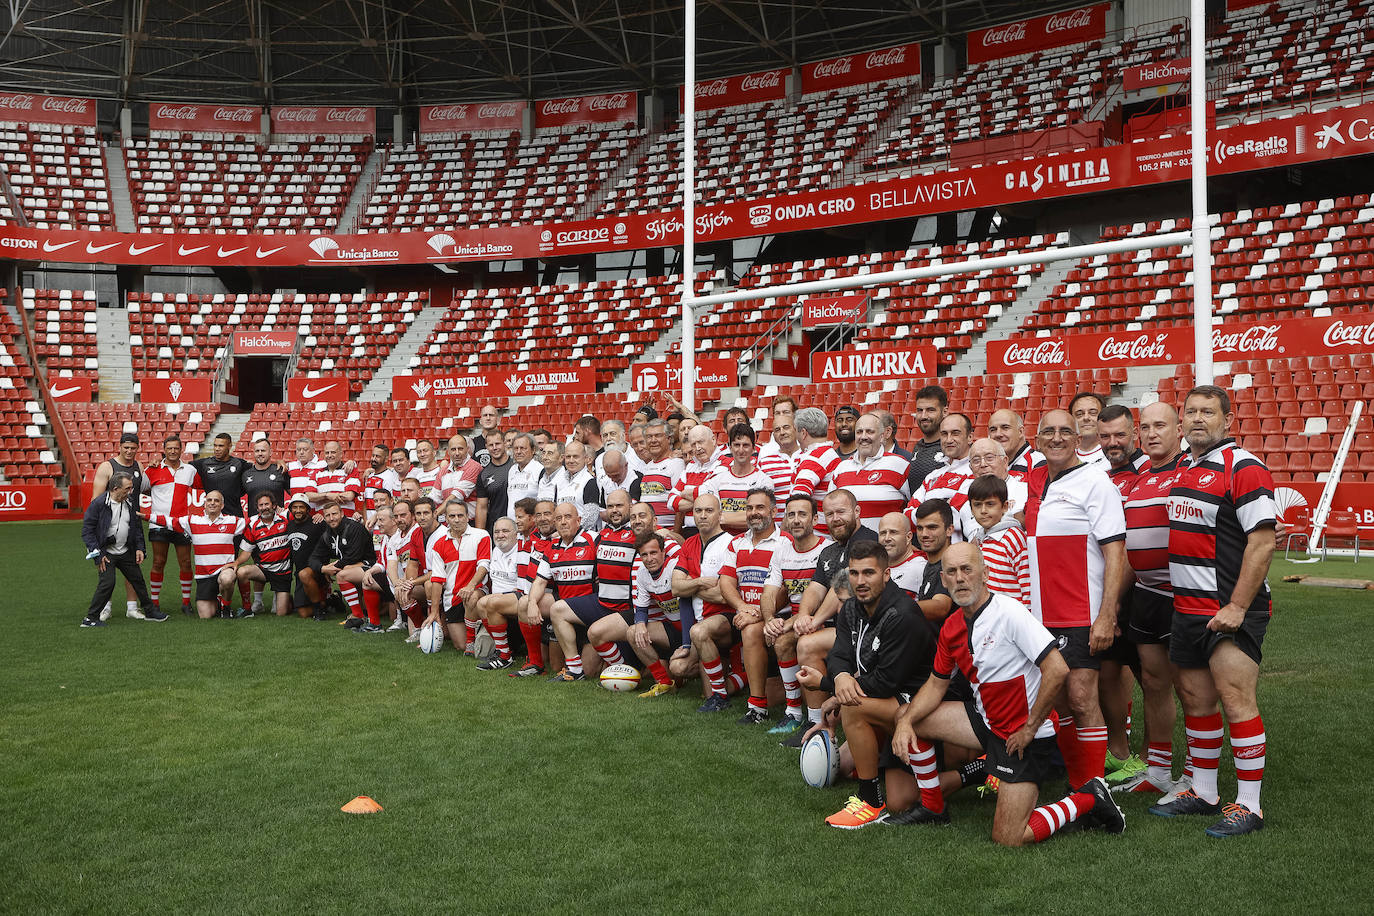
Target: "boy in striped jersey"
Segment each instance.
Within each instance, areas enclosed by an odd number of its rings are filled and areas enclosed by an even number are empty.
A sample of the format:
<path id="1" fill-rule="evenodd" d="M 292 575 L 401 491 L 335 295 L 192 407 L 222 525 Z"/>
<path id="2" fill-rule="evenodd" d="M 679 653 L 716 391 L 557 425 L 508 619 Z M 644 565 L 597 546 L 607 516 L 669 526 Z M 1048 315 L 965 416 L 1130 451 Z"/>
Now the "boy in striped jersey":
<path id="1" fill-rule="evenodd" d="M 991 591 L 1008 595 L 1025 605 L 1030 604 L 1030 583 L 1027 541 L 1023 527 L 1009 512 L 1007 482 L 988 473 L 975 479 L 969 485 L 968 498 L 971 514 L 983 531 L 980 544 L 988 573 L 988 587 Z"/>
<path id="2" fill-rule="evenodd" d="M 243 518 L 223 514 L 224 498 L 218 490 L 211 490 L 205 497 L 203 514 L 174 517 L 158 514 L 150 515 L 150 521 L 154 524 L 181 532 L 190 537 L 195 554 L 196 588 L 195 592 L 197 612 L 201 619 L 209 619 L 220 613 L 237 581 L 235 570 L 235 544 L 246 528 Z"/>

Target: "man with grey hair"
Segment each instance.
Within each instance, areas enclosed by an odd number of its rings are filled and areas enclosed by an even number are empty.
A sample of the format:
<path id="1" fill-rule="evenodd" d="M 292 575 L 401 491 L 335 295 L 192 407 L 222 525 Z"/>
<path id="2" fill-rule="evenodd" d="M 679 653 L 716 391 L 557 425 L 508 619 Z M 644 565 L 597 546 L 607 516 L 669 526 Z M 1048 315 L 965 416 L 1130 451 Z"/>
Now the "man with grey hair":
<path id="1" fill-rule="evenodd" d="M 625 455 L 615 448 L 607 448 L 602 456 L 603 462 L 601 471 L 596 475 L 597 483 L 601 498 L 600 503 L 603 508 L 601 512 L 601 522 L 607 521 L 605 508 L 607 499 L 615 490 L 625 490 L 629 495 L 632 502 L 640 502 L 642 484 L 640 476 L 629 470 Z"/>
<path id="2" fill-rule="evenodd" d="M 588 467 L 588 457 L 586 447 L 578 441 L 571 441 L 562 450 L 563 459 L 562 466 L 552 476 L 552 501 L 556 504 L 571 502 L 578 508 L 582 528 L 594 534 L 600 527 L 600 493 L 597 483 Z"/>
<path id="3" fill-rule="evenodd" d="M 885 450 L 896 453 L 904 458 L 909 462 L 914 454 L 909 450 L 904 448 L 896 443 L 897 423 L 893 414 L 886 409 L 876 408 L 873 412 L 880 418 L 882 426 L 882 437 Z"/>
<path id="4" fill-rule="evenodd" d="M 551 440 L 539 445 L 537 456 L 542 469 L 539 478 L 537 499 L 555 502 L 554 478 L 562 467 L 564 455 L 564 444 Z"/>
<path id="5" fill-rule="evenodd" d="M 829 421 L 824 411 L 812 406 L 798 410 L 794 420 L 798 442 L 801 448 L 794 483 L 793 494 L 810 496 L 817 506 L 822 506 L 826 495 L 834 488 L 834 477 L 842 459 L 827 436 Z M 829 534 L 823 511 L 817 511 L 815 521 L 816 534 L 825 538 Z"/>
<path id="6" fill-rule="evenodd" d="M 511 463 L 507 473 L 506 516 L 514 519 L 515 506 L 520 500 L 528 497 L 538 499 L 543 466 L 537 459 L 534 436 L 527 432 L 520 432 L 513 437 L 511 448 Z"/>
<path id="7" fill-rule="evenodd" d="M 606 451 L 617 448 L 626 458 L 629 471 L 636 473 L 642 471 L 642 463 L 639 457 L 629 446 L 627 440 L 627 432 L 625 424 L 619 420 L 611 419 L 603 422 L 601 427 L 602 451 L 596 458 L 596 472 L 600 474 L 604 464 L 604 458 Z"/>
<path id="8" fill-rule="evenodd" d="M 668 504 L 674 485 L 684 472 L 685 466 L 683 460 L 672 455 L 668 427 L 664 420 L 656 418 L 645 423 L 645 451 L 642 456 L 643 464 L 641 468 L 641 500 L 654 507 L 659 527 L 672 527 L 674 520 L 674 512 Z"/>
<path id="9" fill-rule="evenodd" d="M 98 574 L 98 582 L 87 613 L 80 623 L 81 627 L 99 627 L 107 625 L 101 618 L 101 611 L 114 591 L 116 570 L 122 574 L 132 588 L 143 608 L 143 619 L 160 622 L 168 619 L 153 602 L 147 590 L 140 568 L 145 552 L 144 532 L 138 515 L 132 475 L 123 471 L 115 471 L 111 475 L 106 491 L 92 500 L 84 515 L 81 538 L 87 549 L 87 559 L 94 561 Z"/>

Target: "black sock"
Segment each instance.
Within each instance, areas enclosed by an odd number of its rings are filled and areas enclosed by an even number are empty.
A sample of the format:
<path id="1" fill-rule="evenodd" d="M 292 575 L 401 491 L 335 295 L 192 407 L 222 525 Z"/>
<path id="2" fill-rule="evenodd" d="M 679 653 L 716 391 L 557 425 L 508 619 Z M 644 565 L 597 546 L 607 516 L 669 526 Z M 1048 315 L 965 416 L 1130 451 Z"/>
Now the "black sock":
<path id="1" fill-rule="evenodd" d="M 986 780 L 986 759 L 981 757 L 961 765 L 957 770 L 962 787 L 981 784 Z"/>
<path id="2" fill-rule="evenodd" d="M 860 778 L 859 782 L 858 797 L 863 801 L 874 808 L 883 807 L 884 802 L 880 778 L 864 779 Z"/>

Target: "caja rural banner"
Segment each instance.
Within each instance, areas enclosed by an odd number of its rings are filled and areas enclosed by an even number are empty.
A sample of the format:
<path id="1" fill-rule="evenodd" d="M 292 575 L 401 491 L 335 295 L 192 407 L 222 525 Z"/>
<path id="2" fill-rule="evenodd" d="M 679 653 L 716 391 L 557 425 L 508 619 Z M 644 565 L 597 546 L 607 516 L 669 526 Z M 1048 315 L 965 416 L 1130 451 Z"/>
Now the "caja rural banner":
<path id="1" fill-rule="evenodd" d="M 210 403 L 213 399 L 213 380 L 202 376 L 181 375 L 164 378 L 145 376 L 136 380 L 140 383 L 139 400 L 145 403 Z"/>
<path id="2" fill-rule="evenodd" d="M 350 382 L 347 377 L 335 375 L 312 378 L 295 376 L 287 380 L 287 402 L 294 403 L 347 402 L 350 397 Z"/>
<path id="3" fill-rule="evenodd" d="M 526 105 L 525 101 L 496 101 L 472 103 L 455 103 L 420 107 L 418 131 L 421 136 L 436 134 L 495 131 L 517 131 L 522 129 Z"/>
<path id="4" fill-rule="evenodd" d="M 696 107 L 698 111 L 781 100 L 785 98 L 787 69 L 771 70 L 696 82 Z M 679 103 L 685 102 L 685 87 L 679 87 Z"/>
<path id="5" fill-rule="evenodd" d="M 237 267 L 329 267 L 361 265 L 445 263 L 532 258 L 551 258 L 679 245 L 683 226 L 680 210 L 527 226 L 494 226 L 443 231 L 352 235 L 127 233 L 37 229 L 0 224 L 0 258 L 68 263 Z M 1145 186 L 1189 179 L 1190 140 L 1185 136 L 992 163 L 987 166 L 698 208 L 695 223 L 698 241 L 709 242 L 836 227 Z M 1374 102 L 1320 113 L 1308 113 L 1209 131 L 1209 173 L 1232 174 L 1348 156 L 1374 154 Z"/>
<path id="6" fill-rule="evenodd" d="M 618 92 L 599 95 L 542 100 L 536 103 L 535 114 L 536 127 L 540 128 L 591 125 L 613 125 L 628 122 L 633 123 L 638 121 L 638 92 Z"/>
<path id="7" fill-rule="evenodd" d="M 967 36 L 967 59 L 970 64 L 1028 54 L 1040 50 L 1084 43 L 1104 39 L 1106 35 L 1106 16 L 1111 4 L 1096 4 L 969 32 Z"/>
<path id="8" fill-rule="evenodd" d="M 1195 352 L 1192 327 L 1171 327 L 1127 332 L 1087 333 L 1062 333 L 1044 337 L 1025 337 L 987 343 L 988 372 L 1035 372 L 1068 369 L 1091 369 L 1193 363 Z M 1230 323 L 1214 327 L 1212 334 L 1213 359 L 1220 361 L 1374 352 L 1374 321 L 1361 314 L 1262 322 Z"/>
<path id="9" fill-rule="evenodd" d="M 361 135 L 376 136 L 376 110 L 370 107 L 274 106 L 271 110 L 271 131 L 276 134 L 327 135 Z"/>
<path id="10" fill-rule="evenodd" d="M 802 69 L 802 91 L 806 93 L 857 86 L 876 81 L 914 77 L 920 75 L 921 57 L 921 44 L 917 42 L 867 52 L 847 55 L 806 64 Z"/>
<path id="11" fill-rule="evenodd" d="M 854 348 L 825 352 L 812 352 L 811 357 L 811 381 L 816 382 L 903 379 L 935 377 L 938 367 L 938 357 L 935 347 L 913 345 L 908 347 L 861 350 Z"/>
<path id="12" fill-rule="evenodd" d="M 394 376 L 392 380 L 392 399 L 405 401 L 424 400 L 439 400 L 463 397 L 506 397 L 574 393 L 592 393 L 595 389 L 595 370 L 590 367 L 575 366 L 556 371 L 540 370 L 524 370 L 470 373 L 436 373 Z"/>
<path id="13" fill-rule="evenodd" d="M 148 119 L 149 129 L 155 131 L 196 132 L 210 132 L 230 134 L 259 134 L 262 130 L 262 110 L 256 106 L 229 106 L 210 103 L 153 102 L 149 104 Z"/>
<path id="14" fill-rule="evenodd" d="M 94 128 L 97 126 L 96 105 L 94 99 L 57 96 L 20 92 L 0 92 L 0 121 Z"/>
<path id="15" fill-rule="evenodd" d="M 682 365 L 680 360 L 633 364 L 633 390 L 640 392 L 666 391 L 680 396 L 682 389 Z M 729 358 L 703 357 L 698 356 L 695 361 L 696 388 L 707 387 L 731 388 L 738 385 L 738 363 Z"/>

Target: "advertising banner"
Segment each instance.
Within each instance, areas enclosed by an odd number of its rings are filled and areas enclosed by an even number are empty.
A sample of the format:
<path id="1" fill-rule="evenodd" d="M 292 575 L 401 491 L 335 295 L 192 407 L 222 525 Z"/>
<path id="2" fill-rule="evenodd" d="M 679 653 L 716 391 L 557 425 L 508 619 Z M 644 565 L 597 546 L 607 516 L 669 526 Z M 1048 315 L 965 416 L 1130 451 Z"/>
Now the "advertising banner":
<path id="1" fill-rule="evenodd" d="M 1097 4 L 973 31 L 967 34 L 967 59 L 970 64 L 1023 55 L 1046 49 L 1100 40 L 1106 37 L 1106 16 L 1111 4 Z"/>
<path id="2" fill-rule="evenodd" d="M 914 77 L 920 75 L 921 45 L 916 42 L 872 51 L 831 58 L 804 65 L 802 69 L 802 91 L 808 93 L 856 86 L 878 81 Z"/>
<path id="3" fill-rule="evenodd" d="M 1374 483 L 1347 483 L 1343 482 L 1338 484 L 1333 497 L 1331 509 L 1339 511 L 1354 511 L 1362 540 L 1374 539 Z M 1283 482 L 1275 485 L 1275 499 L 1279 520 L 1290 526 L 1294 525 L 1298 510 L 1306 508 L 1311 513 L 1315 513 L 1325 484 L 1321 482 Z M 1348 542 L 1338 542 L 1333 546 L 1337 548 L 1349 546 Z"/>
<path id="4" fill-rule="evenodd" d="M 6 91 L 0 93 L 0 121 L 95 128 L 97 124 L 95 101 L 91 99 L 46 95 L 22 92 Z"/>
<path id="5" fill-rule="evenodd" d="M 445 399 L 463 397 L 512 397 L 545 394 L 590 393 L 595 390 L 595 370 L 590 367 L 576 366 L 556 371 L 538 370 L 525 370 L 473 373 L 436 373 L 394 376 L 392 382 L 392 399 L 408 401 Z"/>
<path id="6" fill-rule="evenodd" d="M 783 69 L 772 70 L 696 82 L 696 106 L 698 111 L 781 100 L 785 98 L 787 70 Z M 679 94 L 680 104 L 684 99 L 684 89 L 680 87 Z"/>
<path id="7" fill-rule="evenodd" d="M 261 120 L 262 110 L 256 106 L 227 106 L 210 103 L 192 104 L 177 102 L 149 102 L 148 122 L 150 131 L 207 132 L 233 134 L 260 134 L 262 127 Z"/>
<path id="8" fill-rule="evenodd" d="M 517 131 L 522 130 L 526 101 L 496 101 L 494 102 L 460 103 L 426 106 L 420 108 L 418 131 L 420 135 L 468 132 L 503 131 Z"/>
<path id="9" fill-rule="evenodd" d="M 183 376 L 164 378 L 148 376 L 137 379 L 140 384 L 139 401 L 146 403 L 210 403 L 213 399 L 213 379 L 201 376 Z"/>
<path id="10" fill-rule="evenodd" d="M 627 122 L 634 123 L 638 121 L 638 92 L 618 92 L 599 95 L 542 100 L 536 103 L 535 118 L 537 128 L 589 125 L 613 125 Z"/>
<path id="11" fill-rule="evenodd" d="M 0 521 L 19 520 L 50 517 L 55 513 L 54 504 L 57 495 L 57 489 L 50 485 L 23 485 L 6 483 L 0 485 Z"/>
<path id="12" fill-rule="evenodd" d="M 350 400 L 350 383 L 348 378 L 338 375 L 313 378 L 297 376 L 287 379 L 287 401 L 293 403 L 343 402 Z"/>
<path id="13" fill-rule="evenodd" d="M 376 136 L 376 110 L 370 107 L 274 106 L 271 110 L 271 131 L 277 134 L 330 135 L 361 135 Z"/>
<path id="14" fill-rule="evenodd" d="M 256 357 L 260 356 L 281 357 L 290 357 L 294 351 L 298 335 L 295 331 L 284 331 L 264 330 L 262 331 L 235 331 L 233 342 L 233 352 L 236 357 Z"/>
<path id="15" fill-rule="evenodd" d="M 1123 86 L 1125 90 L 1130 91 L 1159 86 L 1178 84 L 1185 84 L 1189 81 L 1191 73 L 1191 58 L 1170 59 L 1126 68 L 1123 72 Z"/>
<path id="16" fill-rule="evenodd" d="M 901 348 L 863 349 L 849 348 L 837 351 L 811 353 L 811 381 L 816 382 L 926 378 L 935 376 L 938 366 L 936 348 L 929 346 L 910 346 Z"/>
<path id="17" fill-rule="evenodd" d="M 633 390 L 640 392 L 666 391 L 679 396 L 682 390 L 682 368 L 680 360 L 634 364 L 633 370 Z M 738 363 L 730 358 L 699 357 L 695 361 L 696 386 L 698 390 L 703 387 L 719 387 L 730 388 L 738 385 Z"/>
<path id="18" fill-rule="evenodd" d="M 861 293 L 825 296 L 811 296 L 802 302 L 802 329 L 829 327 L 859 323 L 865 321 L 868 313 L 869 295 Z"/>
<path id="19" fill-rule="evenodd" d="M 93 393 L 93 387 L 92 380 L 87 377 L 49 377 L 49 392 L 54 401 L 88 403 L 92 401 Z"/>

